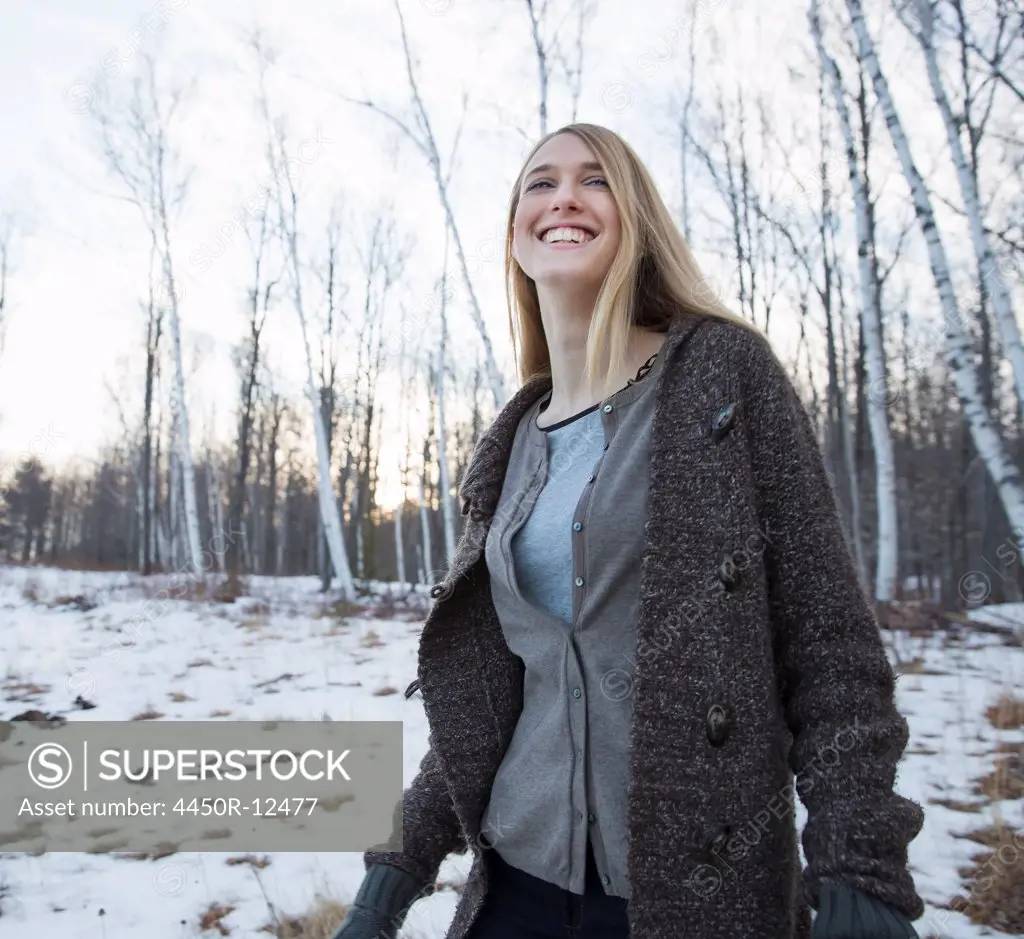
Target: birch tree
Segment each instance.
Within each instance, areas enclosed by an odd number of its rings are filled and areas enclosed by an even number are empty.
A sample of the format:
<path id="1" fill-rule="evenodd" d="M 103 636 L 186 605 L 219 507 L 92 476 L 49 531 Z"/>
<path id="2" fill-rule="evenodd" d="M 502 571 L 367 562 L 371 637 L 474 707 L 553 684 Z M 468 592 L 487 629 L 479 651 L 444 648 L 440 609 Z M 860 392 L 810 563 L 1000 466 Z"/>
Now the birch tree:
<path id="1" fill-rule="evenodd" d="M 838 65 L 825 49 L 821 30 L 818 0 L 813 0 L 809 14 L 812 34 L 823 72 L 830 85 L 844 142 L 850 184 L 854 200 L 861 300 L 861 319 L 866 350 L 866 362 L 870 386 L 877 391 L 868 396 L 868 418 L 875 455 L 877 518 L 877 562 L 875 582 L 875 600 L 883 604 L 893 601 L 898 572 L 898 538 L 895 461 L 884 390 L 887 386 L 879 296 L 870 261 L 869 196 L 860 170 L 852 122 Z"/>
<path id="2" fill-rule="evenodd" d="M 245 512 L 246 490 L 252 451 L 252 436 L 257 405 L 258 382 L 262 361 L 261 341 L 278 279 L 267 274 L 270 227 L 269 204 L 263 203 L 259 209 L 255 236 L 249 235 L 253 257 L 252 280 L 246 296 L 247 333 L 238 352 L 239 400 L 235 471 L 231 480 L 230 503 L 228 517 L 233 530 L 240 530 Z M 238 539 L 233 537 L 227 545 L 227 571 L 233 576 L 238 576 L 240 551 Z"/>
<path id="3" fill-rule="evenodd" d="M 425 103 L 421 94 L 399 0 L 393 0 L 399 22 L 405 69 L 413 106 L 413 126 L 370 100 L 358 99 L 339 94 L 341 99 L 369 109 L 383 116 L 401 132 L 424 158 L 431 170 L 448 229 L 453 240 L 461 274 L 461 284 L 466 290 L 472 319 L 481 339 L 491 389 L 496 410 L 505 403 L 507 393 L 504 378 L 498 366 L 490 336 L 469 271 L 467 259 L 450 197 L 450 189 L 454 157 L 461 135 L 463 121 L 459 123 L 452 149 L 452 156 L 446 161 L 442 158 Z M 463 96 L 463 119 L 465 115 L 466 101 Z"/>
<path id="4" fill-rule="evenodd" d="M 355 493 L 352 503 L 352 516 L 356 531 L 359 569 L 363 569 L 367 555 L 374 557 L 373 545 L 376 527 L 372 524 L 372 512 L 376 502 L 377 471 L 378 467 L 380 427 L 383 410 L 379 405 L 380 380 L 385 362 L 385 339 L 384 326 L 390 293 L 400 280 L 409 252 L 409 245 L 399 243 L 394 219 L 388 209 L 373 221 L 365 246 L 357 246 L 360 269 L 363 275 L 363 299 L 362 324 L 359 332 L 360 424 L 354 429 L 355 473 Z"/>
<path id="5" fill-rule="evenodd" d="M 159 279 L 156 285 L 156 301 L 168 314 L 171 335 L 174 372 L 173 397 L 176 414 L 177 448 L 183 487 L 187 563 L 195 573 L 202 572 L 203 560 L 200 538 L 195 481 L 191 452 L 189 422 L 181 347 L 180 308 L 183 292 L 175 271 L 171 232 L 171 214 L 184 201 L 188 175 L 180 170 L 178 158 L 172 144 L 170 130 L 181 101 L 178 91 L 165 96 L 157 88 L 155 63 L 150 56 L 142 55 L 142 74 L 133 81 L 131 97 L 124 112 L 116 114 L 111 107 L 98 107 L 96 111 L 102 137 L 103 153 L 109 168 L 126 190 L 125 198 L 139 209 L 151 238 L 158 260 Z"/>
<path id="6" fill-rule="evenodd" d="M 1024 485 L 1020 469 L 1014 462 L 993 423 L 984 402 L 980 379 L 973 360 L 969 339 L 961 322 L 946 253 L 937 225 L 930 195 L 911 153 L 909 143 L 898 114 L 872 40 L 867 29 L 860 0 L 846 0 L 861 60 L 870 77 L 904 175 L 909 185 L 915 209 L 927 247 L 930 263 L 944 318 L 946 355 L 971 436 L 978 454 L 991 476 L 1008 519 L 1024 553 Z"/>
<path id="7" fill-rule="evenodd" d="M 318 497 L 321 517 L 334 570 L 339 579 L 342 600 L 355 601 L 355 588 L 345 549 L 340 512 L 333 489 L 326 431 L 323 420 L 320 398 L 314 379 L 313 360 L 302 289 L 302 272 L 299 254 L 298 203 L 296 184 L 288 157 L 287 138 L 283 128 L 271 119 L 265 80 L 267 56 L 258 37 L 253 39 L 259 70 L 259 105 L 267 132 L 267 161 L 273 180 L 272 198 L 276 209 L 279 232 L 292 289 L 292 301 L 300 326 L 306 366 L 306 392 L 312 411 L 312 421 L 316 443 L 318 475 Z"/>
<path id="8" fill-rule="evenodd" d="M 696 28 L 688 29 L 687 71 L 687 89 L 680 112 L 679 120 L 680 140 L 680 181 L 681 191 L 680 220 L 684 236 L 689 245 L 692 238 L 690 204 L 690 191 L 688 149 L 688 133 L 691 111 L 695 97 L 697 73 L 695 36 L 697 32 Z M 690 0 L 688 14 L 690 23 L 695 25 L 697 16 L 696 5 L 698 0 Z"/>
<path id="9" fill-rule="evenodd" d="M 537 63 L 539 88 L 538 109 L 540 136 L 545 136 L 549 131 L 548 123 L 550 104 L 551 82 L 557 68 L 562 70 L 570 96 L 570 123 L 575 121 L 581 92 L 585 26 L 594 12 L 594 6 L 583 0 L 572 0 L 559 22 L 555 22 L 557 13 L 555 0 L 524 0 L 529 20 L 532 44 Z M 563 38 L 568 29 L 564 24 L 571 16 L 575 20 L 575 28 L 571 50 L 565 47 L 569 45 Z"/>
<path id="10" fill-rule="evenodd" d="M 264 530 L 265 540 L 263 552 L 264 565 L 263 572 L 277 575 L 280 571 L 281 563 L 278 546 L 277 519 L 280 436 L 284 419 L 287 413 L 287 406 L 281 394 L 272 386 L 270 377 L 264 383 L 265 391 L 263 404 L 265 411 L 264 416 L 268 428 L 266 440 L 267 487 L 265 507 L 265 523 Z"/>
<path id="11" fill-rule="evenodd" d="M 324 313 L 319 334 L 319 372 L 318 377 L 321 409 L 327 440 L 328 462 L 333 465 L 335 433 L 339 414 L 338 388 L 339 348 L 343 328 L 348 325 L 344 316 L 343 300 L 348 289 L 339 280 L 341 264 L 340 246 L 341 228 L 337 210 L 332 210 L 326 233 L 326 262 L 320 275 L 324 296 Z M 328 562 L 325 531 L 321 525 L 318 547 L 318 561 L 323 587 L 326 591 L 332 573 Z M 338 490 L 344 499 L 345 481 L 341 479 Z"/>
<path id="12" fill-rule="evenodd" d="M 163 323 L 163 309 L 155 302 L 153 286 L 154 282 L 153 271 L 156 261 L 156 246 L 154 241 L 150 255 L 150 271 L 147 308 L 146 353 L 143 412 L 141 478 L 141 571 L 145 577 L 152 573 L 153 555 L 153 517 L 155 501 L 155 471 L 152 451 L 153 445 L 153 394 L 159 360 Z"/>
<path id="13" fill-rule="evenodd" d="M 210 520 L 214 533 L 211 546 L 219 571 L 225 571 L 227 567 L 225 539 L 225 528 L 223 490 L 219 456 L 214 452 L 208 450 L 207 465 L 209 474 L 208 479 L 208 499 L 210 510 Z"/>
<path id="14" fill-rule="evenodd" d="M 942 119 L 966 216 L 980 276 L 987 290 L 998 326 L 1005 356 L 1010 363 L 1015 380 L 1018 399 L 1024 406 L 1024 345 L 1002 269 L 986 234 L 983 208 L 979 194 L 976 171 L 969 161 L 961 139 L 961 128 L 966 125 L 968 133 L 973 135 L 978 131 L 963 113 L 955 115 L 938 64 L 936 25 L 937 12 L 935 0 L 910 0 L 914 17 L 905 15 L 901 18 L 922 49 L 931 91 Z"/>
<path id="15" fill-rule="evenodd" d="M 447 290 L 446 275 L 442 275 L 440 310 L 440 338 L 438 354 L 437 381 L 438 425 L 438 454 L 441 497 L 441 504 L 446 556 L 454 559 L 456 545 L 453 503 L 450 493 L 450 481 L 447 445 L 445 398 L 445 380 L 447 372 Z M 446 236 L 445 245 L 445 272 L 447 267 L 448 241 Z"/>

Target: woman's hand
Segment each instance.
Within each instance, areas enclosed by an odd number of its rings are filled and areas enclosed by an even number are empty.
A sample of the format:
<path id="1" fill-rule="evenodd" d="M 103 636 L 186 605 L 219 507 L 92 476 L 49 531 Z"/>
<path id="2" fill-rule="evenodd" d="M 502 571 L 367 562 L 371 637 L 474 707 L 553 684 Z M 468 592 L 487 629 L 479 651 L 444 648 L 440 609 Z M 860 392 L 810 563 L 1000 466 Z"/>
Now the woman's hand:
<path id="1" fill-rule="evenodd" d="M 888 904 L 859 890 L 824 879 L 820 887 L 818 912 L 812 928 L 812 939 L 920 939 L 910 921 L 899 911 Z"/>
<path id="2" fill-rule="evenodd" d="M 333 939 L 394 939 L 412 903 L 425 894 L 413 876 L 401 869 L 387 864 L 380 863 L 370 865 L 350 908 Z"/>
<path id="3" fill-rule="evenodd" d="M 398 929 L 396 923 L 390 918 L 365 907 L 357 906 L 353 904 L 349 909 L 346 917 L 332 939 L 395 939 Z"/>

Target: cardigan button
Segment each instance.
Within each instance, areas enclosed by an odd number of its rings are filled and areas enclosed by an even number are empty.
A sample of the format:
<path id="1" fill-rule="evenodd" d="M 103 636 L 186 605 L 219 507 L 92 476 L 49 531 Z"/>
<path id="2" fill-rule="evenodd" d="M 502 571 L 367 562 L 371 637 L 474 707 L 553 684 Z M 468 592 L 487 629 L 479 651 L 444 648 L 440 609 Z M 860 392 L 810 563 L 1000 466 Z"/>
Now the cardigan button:
<path id="1" fill-rule="evenodd" d="M 736 402 L 732 402 L 719 408 L 714 414 L 711 420 L 711 426 L 712 436 L 715 440 L 719 440 L 727 434 L 733 426 L 737 407 Z"/>
<path id="2" fill-rule="evenodd" d="M 453 588 L 449 583 L 441 582 L 432 587 L 430 591 L 430 596 L 436 600 L 445 600 L 449 598 L 453 592 Z"/>
<path id="3" fill-rule="evenodd" d="M 739 584 L 740 579 L 739 574 L 739 569 L 732 554 L 727 552 L 723 555 L 718 568 L 718 576 L 725 589 L 732 592 Z"/>
<path id="4" fill-rule="evenodd" d="M 719 704 L 714 704 L 709 710 L 706 721 L 707 738 L 713 746 L 721 746 L 728 737 L 731 724 L 729 717 L 724 707 Z"/>
<path id="5" fill-rule="evenodd" d="M 707 855 L 715 859 L 720 859 L 728 844 L 730 833 L 730 827 L 727 825 L 721 828 L 708 842 L 706 846 L 706 851 Z"/>

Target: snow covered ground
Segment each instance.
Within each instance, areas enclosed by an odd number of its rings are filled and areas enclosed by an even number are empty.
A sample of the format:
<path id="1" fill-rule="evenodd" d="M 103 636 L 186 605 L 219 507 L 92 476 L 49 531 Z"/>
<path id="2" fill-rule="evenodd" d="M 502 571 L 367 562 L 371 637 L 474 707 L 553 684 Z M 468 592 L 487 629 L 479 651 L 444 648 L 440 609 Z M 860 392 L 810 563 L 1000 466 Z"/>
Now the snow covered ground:
<path id="1" fill-rule="evenodd" d="M 31 708 L 77 720 L 125 720 L 151 710 L 168 720 L 265 719 L 402 720 L 405 728 L 405 784 L 410 783 L 427 748 L 427 726 L 418 695 L 407 701 L 401 693 L 415 676 L 417 641 L 427 601 L 398 609 L 390 618 L 350 618 L 346 624 L 329 613 L 314 578 L 251 578 L 247 595 L 232 604 L 154 596 L 164 583 L 175 596 L 182 581 L 121 575 L 0 567 L 0 721 Z M 227 863 L 234 853 L 175 854 L 155 861 L 126 860 L 99 854 L 46 854 L 37 857 L 0 853 L 0 939 L 181 939 L 219 934 L 200 931 L 200 917 L 214 904 L 235 907 L 220 923 L 234 936 L 254 936 L 277 915 L 297 916 L 313 908 L 318 893 L 349 903 L 363 874 L 362 857 L 355 853 L 269 853 L 267 867 Z M 992 769 L 995 744 L 1022 741 L 1024 731 L 994 729 L 983 714 L 1003 693 L 1024 690 L 1024 648 L 1007 646 L 997 634 L 972 634 L 958 642 L 886 634 L 901 660 L 921 660 L 898 681 L 898 704 L 910 721 L 911 741 L 897 780 L 898 790 L 926 806 L 926 826 L 911 846 L 911 862 L 917 886 L 929 907 L 916 925 L 921 936 L 973 937 L 993 934 L 940 907 L 964 889 L 957 872 L 980 847 L 955 835 L 1003 819 L 1024 828 L 1024 800 L 989 803 L 977 812 L 958 811 L 928 800 L 972 803 L 971 782 Z M 407 937 L 442 937 L 453 913 L 457 895 L 449 889 L 416 904 L 403 931 Z M 1002 605 L 975 614 L 992 622 L 1024 624 L 1024 605 Z M 470 863 L 468 856 L 448 858 L 438 879 L 455 883 L 463 882 Z M 97 604 L 90 610 L 54 600 L 76 595 Z M 71 705 L 77 694 L 97 704 L 93 710 L 75 710 Z M 390 687 L 398 693 L 373 694 Z"/>

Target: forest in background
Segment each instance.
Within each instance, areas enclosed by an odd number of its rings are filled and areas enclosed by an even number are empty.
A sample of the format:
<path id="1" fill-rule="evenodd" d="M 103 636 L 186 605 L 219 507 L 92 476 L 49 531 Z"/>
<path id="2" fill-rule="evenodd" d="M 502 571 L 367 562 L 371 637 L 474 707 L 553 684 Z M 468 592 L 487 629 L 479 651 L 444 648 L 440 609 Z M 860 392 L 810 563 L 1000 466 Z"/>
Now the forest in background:
<path id="1" fill-rule="evenodd" d="M 781 114 L 763 90 L 709 79 L 706 66 L 743 7 L 693 0 L 635 63 L 643 73 L 673 70 L 678 89 L 658 112 L 670 115 L 675 178 L 660 181 L 684 234 L 709 274 L 704 285 L 773 338 L 788 317 L 800 335 L 787 362 L 817 428 L 862 581 L 879 603 L 920 598 L 953 608 L 1024 598 L 1024 358 L 1020 322 L 1024 244 L 1024 129 L 1024 12 L 1019 1 L 809 2 L 797 58 L 789 66 L 802 106 Z M 97 152 L 112 186 L 134 207 L 150 251 L 146 293 L 139 298 L 140 345 L 127 382 L 111 383 L 110 404 L 122 429 L 90 465 L 57 471 L 37 451 L 20 454 L 0 475 L 0 556 L 10 562 L 108 570 L 290 575 L 315 573 L 350 600 L 368 579 L 427 585 L 442 577 L 462 525 L 456 490 L 476 441 L 517 383 L 499 364 L 493 314 L 484 315 L 475 252 L 462 235 L 459 148 L 473 133 L 473 104 L 465 105 L 453 140 L 437 135 L 408 18 L 396 1 L 393 19 L 407 94 L 399 108 L 349 97 L 351 107 L 375 114 L 423 163 L 418 185 L 435 190 L 444 223 L 445 260 L 428 299 L 412 309 L 397 289 L 418 248 L 387 209 L 362 228 L 340 212 L 316 229 L 300 182 L 305 153 L 272 94 L 278 52 L 255 30 L 243 46 L 254 76 L 251 100 L 262 130 L 267 185 L 241 208 L 252 277 L 237 299 L 246 323 L 231 353 L 236 379 L 232 439 L 218 439 L 202 428 L 181 333 L 181 307 L 189 299 L 175 222 L 189 202 L 189 177 L 174 136 L 190 97 L 167 80 L 159 57 L 140 52 L 131 70 L 89 101 Z M 597 65 L 587 40 L 593 0 L 521 0 L 522 39 L 533 56 L 533 116 L 525 141 L 575 119 L 600 119 L 578 111 Z M 300 380 L 284 381 L 268 360 L 267 319 L 287 320 L 301 340 L 306 369 Z M 0 228 L 0 319 L 23 315 L 8 257 L 20 234 L 16 224 Z M 907 81 L 920 86 L 943 148 L 914 136 L 919 115 L 899 108 L 894 90 Z M 633 103 L 627 81 L 599 83 L 605 124 Z M 797 134 L 817 165 L 810 174 L 789 162 L 782 130 Z M 398 510 L 380 501 L 384 470 L 398 475 L 403 499 Z M 887 57 L 883 40 L 899 30 L 915 55 Z M 452 320 L 468 323 L 473 342 L 454 338 Z M 399 466 L 381 467 L 383 453 L 400 453 Z"/>

